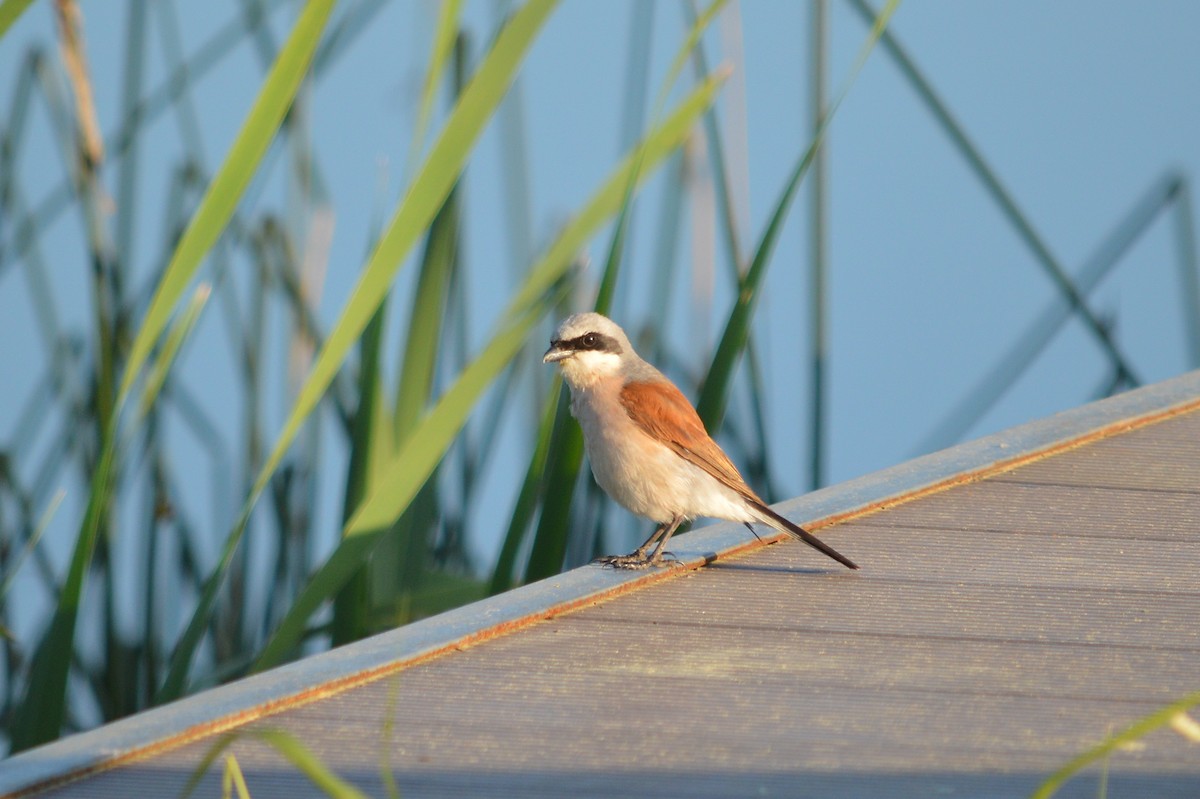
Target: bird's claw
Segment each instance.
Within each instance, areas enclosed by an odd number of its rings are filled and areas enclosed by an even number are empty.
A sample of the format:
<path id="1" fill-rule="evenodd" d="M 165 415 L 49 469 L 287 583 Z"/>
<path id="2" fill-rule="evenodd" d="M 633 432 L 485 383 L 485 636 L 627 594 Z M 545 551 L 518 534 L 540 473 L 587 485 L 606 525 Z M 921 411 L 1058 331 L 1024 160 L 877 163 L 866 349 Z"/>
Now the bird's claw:
<path id="1" fill-rule="evenodd" d="M 645 569 L 649 568 L 655 564 L 646 556 L 633 553 L 628 555 L 614 556 L 604 556 L 596 559 L 596 563 L 618 569 L 635 570 Z"/>
<path id="2" fill-rule="evenodd" d="M 595 560 L 596 563 L 618 569 L 633 570 L 641 570 L 656 567 L 672 567 L 679 564 L 671 552 L 660 553 L 652 558 L 646 553 L 636 551 L 627 555 L 613 556 L 603 556 Z"/>

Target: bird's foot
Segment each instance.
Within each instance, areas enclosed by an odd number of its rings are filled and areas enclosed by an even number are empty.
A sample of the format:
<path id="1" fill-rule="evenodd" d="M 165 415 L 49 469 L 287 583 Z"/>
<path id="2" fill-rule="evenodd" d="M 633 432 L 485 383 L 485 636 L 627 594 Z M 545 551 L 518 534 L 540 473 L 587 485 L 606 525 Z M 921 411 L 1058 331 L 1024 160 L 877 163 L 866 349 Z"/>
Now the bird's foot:
<path id="1" fill-rule="evenodd" d="M 670 567 L 678 564 L 671 552 L 660 553 L 652 558 L 647 552 L 636 551 L 627 555 L 613 556 L 604 556 L 597 558 L 594 562 L 617 569 L 640 570 L 655 567 Z M 665 555 L 670 560 L 663 560 Z"/>
<path id="2" fill-rule="evenodd" d="M 627 555 L 613 556 L 604 556 L 596 559 L 596 563 L 614 568 L 632 570 L 648 569 L 655 564 L 646 555 L 635 552 Z"/>

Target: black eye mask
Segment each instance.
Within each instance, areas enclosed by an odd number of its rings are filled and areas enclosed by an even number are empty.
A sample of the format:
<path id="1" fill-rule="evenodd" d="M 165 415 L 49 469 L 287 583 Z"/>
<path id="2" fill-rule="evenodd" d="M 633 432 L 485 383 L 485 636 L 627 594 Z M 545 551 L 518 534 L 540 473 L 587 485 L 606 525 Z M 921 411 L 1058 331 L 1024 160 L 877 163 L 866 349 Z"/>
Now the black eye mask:
<path id="1" fill-rule="evenodd" d="M 565 340 L 559 339 L 551 342 L 552 348 L 579 352 L 588 351 L 599 351 L 620 354 L 622 349 L 616 339 L 597 332 L 589 332 L 574 338 Z"/>

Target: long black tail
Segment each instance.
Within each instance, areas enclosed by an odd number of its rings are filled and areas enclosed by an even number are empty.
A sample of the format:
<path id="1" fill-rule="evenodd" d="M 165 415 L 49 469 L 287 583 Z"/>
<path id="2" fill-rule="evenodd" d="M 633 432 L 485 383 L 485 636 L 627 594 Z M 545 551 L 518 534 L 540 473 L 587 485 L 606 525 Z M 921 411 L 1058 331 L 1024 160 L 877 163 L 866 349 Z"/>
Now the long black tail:
<path id="1" fill-rule="evenodd" d="M 800 540 L 829 557 L 837 561 L 850 569 L 858 570 L 859 566 L 816 537 L 763 504 L 751 501 L 751 506 L 766 516 L 765 522 L 770 523 Z"/>

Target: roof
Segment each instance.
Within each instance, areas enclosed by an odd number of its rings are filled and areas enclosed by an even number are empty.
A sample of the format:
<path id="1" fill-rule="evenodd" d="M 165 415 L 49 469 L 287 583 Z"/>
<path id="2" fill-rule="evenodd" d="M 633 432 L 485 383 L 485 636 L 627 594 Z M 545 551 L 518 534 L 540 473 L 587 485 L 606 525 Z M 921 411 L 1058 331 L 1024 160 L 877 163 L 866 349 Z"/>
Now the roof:
<path id="1" fill-rule="evenodd" d="M 681 567 L 645 575 L 589 566 L 26 752 L 0 763 L 0 794 L 25 791 L 47 797 L 176 795 L 221 731 L 287 729 L 341 776 L 375 796 L 388 795 L 379 770 L 384 763 L 404 797 L 469 795 L 524 796 L 932 795 L 1022 796 L 1075 755 L 1143 715 L 1200 687 L 1200 371 L 934 454 L 776 506 L 861 563 L 862 572 L 848 572 L 798 543 L 761 544 L 735 524 L 708 527 L 671 541 Z M 1113 795 L 1195 796 L 1200 777 L 1197 745 L 1163 729 L 1109 760 L 1106 779 Z M 255 798 L 320 794 L 262 740 L 244 736 L 231 745 Z M 1081 781 L 1083 795 L 1097 796 L 1096 772 Z M 199 796 L 220 790 L 217 767 Z"/>

